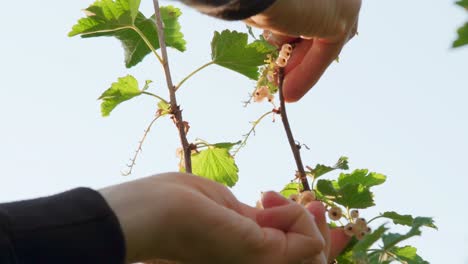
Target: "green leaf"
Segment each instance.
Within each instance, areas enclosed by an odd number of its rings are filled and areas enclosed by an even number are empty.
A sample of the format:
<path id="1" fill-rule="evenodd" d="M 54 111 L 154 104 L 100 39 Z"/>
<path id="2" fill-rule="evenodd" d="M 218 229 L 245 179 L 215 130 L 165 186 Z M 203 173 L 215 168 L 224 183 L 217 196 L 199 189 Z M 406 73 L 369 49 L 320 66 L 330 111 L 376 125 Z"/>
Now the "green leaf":
<path id="1" fill-rule="evenodd" d="M 391 233 L 385 234 L 382 238 L 384 245 L 384 249 L 388 250 L 400 242 L 415 236 L 420 236 L 421 232 L 420 228 L 424 226 L 429 227 L 436 228 L 436 227 L 432 218 L 426 217 L 416 217 L 413 221 L 411 228 L 406 234 Z"/>
<path id="2" fill-rule="evenodd" d="M 407 246 L 403 247 L 395 247 L 389 250 L 391 252 L 396 255 L 399 259 L 405 261 L 405 263 L 410 264 L 428 264 L 430 263 L 426 261 L 421 258 L 417 253 L 417 249 L 411 246 Z"/>
<path id="3" fill-rule="evenodd" d="M 266 46 L 264 42 L 258 41 L 248 44 L 248 35 L 244 33 L 241 33 L 234 31 L 225 30 L 220 33 L 216 31 L 211 43 L 212 59 L 214 63 L 242 74 L 254 80 L 258 79 L 259 75 L 259 66 L 265 64 L 266 55 L 270 52 L 270 49 Z"/>
<path id="4" fill-rule="evenodd" d="M 454 47 L 454 48 L 463 46 L 468 44 L 468 22 L 461 27 L 457 30 L 458 36 L 458 38 L 454 41 L 452 46 Z"/>
<path id="5" fill-rule="evenodd" d="M 308 171 L 308 174 L 312 176 L 315 180 L 316 179 L 328 173 L 337 169 L 345 170 L 349 169 L 348 164 L 348 158 L 346 157 L 340 157 L 340 158 L 334 166 L 328 166 L 320 164 L 317 164 L 313 170 Z"/>
<path id="6" fill-rule="evenodd" d="M 103 101 L 101 104 L 101 112 L 104 117 L 109 115 L 116 106 L 123 102 L 131 99 L 137 96 L 141 95 L 142 91 L 139 89 L 138 82 L 133 76 L 127 74 L 127 76 L 119 78 L 117 82 L 113 83 L 110 88 L 105 91 L 98 99 Z"/>
<path id="7" fill-rule="evenodd" d="M 367 260 L 367 250 L 376 242 L 377 242 L 388 229 L 383 225 L 370 234 L 365 235 L 362 240 L 359 241 L 353 248 L 353 258 L 359 262 L 359 261 L 363 261 Z"/>
<path id="8" fill-rule="evenodd" d="M 415 219 L 410 215 L 401 215 L 393 211 L 388 211 L 390 212 L 385 212 L 381 214 L 381 217 L 387 218 L 393 220 L 393 223 L 396 224 L 407 226 L 413 226 Z M 437 227 L 435 226 L 432 218 L 422 218 L 420 217 L 418 221 L 426 221 L 424 225 L 431 228 L 437 229 Z"/>
<path id="9" fill-rule="evenodd" d="M 284 196 L 285 198 L 289 198 L 291 195 L 295 194 L 299 194 L 302 189 L 302 183 L 292 182 L 288 184 L 280 191 L 280 194 Z"/>
<path id="10" fill-rule="evenodd" d="M 353 249 L 355 245 L 360 241 L 355 238 L 356 237 L 352 237 L 350 241 L 346 247 L 342 252 L 336 259 L 337 260 L 339 264 L 353 264 L 355 263 L 353 259 Z"/>
<path id="11" fill-rule="evenodd" d="M 227 149 L 229 151 L 235 146 L 240 144 L 243 141 L 239 141 L 235 142 L 223 142 L 210 145 L 214 147 L 216 148 L 218 148 Z"/>
<path id="12" fill-rule="evenodd" d="M 370 187 L 374 186 L 379 185 L 385 182 L 386 178 L 384 175 L 373 172 L 368 173 L 368 170 L 364 169 L 360 170 L 356 170 L 349 174 L 343 174 L 345 173 L 340 174 L 339 178 L 338 179 L 338 185 L 342 187 L 348 184 L 360 184 L 364 186 L 365 187 Z"/>
<path id="13" fill-rule="evenodd" d="M 456 3 L 456 4 L 462 7 L 467 8 L 468 8 L 468 0 L 462 0 L 457 2 Z"/>
<path id="14" fill-rule="evenodd" d="M 337 203 L 345 207 L 353 208 L 357 208 L 361 209 L 370 207 L 374 205 L 373 195 L 368 188 L 360 184 L 347 184 L 342 187 L 338 186 L 336 181 L 324 180 L 323 179 L 318 181 L 316 187 L 319 194 L 331 198 Z"/>
<path id="15" fill-rule="evenodd" d="M 336 200 L 337 203 L 344 206 L 343 207 L 364 209 L 376 205 L 374 204 L 373 195 L 369 189 L 362 185 L 358 184 L 347 184 L 339 190 Z"/>
<path id="16" fill-rule="evenodd" d="M 333 183 L 332 181 L 328 180 L 319 180 L 317 183 L 316 187 L 319 192 L 323 195 L 328 196 L 336 196 L 338 191 L 334 188 Z"/>
<path id="17" fill-rule="evenodd" d="M 193 174 L 210 179 L 228 186 L 231 187 L 235 185 L 238 180 L 238 168 L 233 158 L 229 153 L 228 149 L 224 148 L 215 148 L 211 147 L 198 153 L 192 155 L 192 170 Z"/>
<path id="18" fill-rule="evenodd" d="M 103 36 L 114 37 L 121 41 L 125 52 L 125 63 L 127 68 L 134 66 L 143 60 L 143 58 L 151 52 L 148 42 L 156 51 L 159 47 L 158 37 L 154 17 L 148 18 L 138 11 L 140 0 L 98 0 L 85 10 L 87 17 L 80 19 L 68 34 L 70 37 L 80 35 L 84 38 L 97 37 Z M 160 7 L 161 16 L 165 25 L 164 29 L 167 46 L 175 48 L 181 51 L 185 51 L 185 41 L 181 32 L 178 18 L 181 14 L 180 10 L 172 6 Z"/>
<path id="19" fill-rule="evenodd" d="M 158 107 L 158 111 L 160 116 L 164 116 L 170 114 L 171 112 L 171 106 L 167 102 L 160 100 L 157 105 Z"/>

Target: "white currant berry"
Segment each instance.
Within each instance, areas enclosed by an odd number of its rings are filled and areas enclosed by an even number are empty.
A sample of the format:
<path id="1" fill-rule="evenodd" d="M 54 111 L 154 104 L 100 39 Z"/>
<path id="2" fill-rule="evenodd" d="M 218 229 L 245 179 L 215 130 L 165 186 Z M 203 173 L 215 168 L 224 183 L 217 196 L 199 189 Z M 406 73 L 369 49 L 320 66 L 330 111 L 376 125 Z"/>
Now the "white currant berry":
<path id="1" fill-rule="evenodd" d="M 328 211 L 328 215 L 331 220 L 335 221 L 339 220 L 342 216 L 342 211 L 340 207 L 335 207 L 337 206 L 330 208 Z"/>
<path id="2" fill-rule="evenodd" d="M 286 57 L 284 58 L 289 59 L 291 55 L 291 52 L 290 52 L 286 50 L 281 50 L 279 54 L 279 56 Z"/>
<path id="3" fill-rule="evenodd" d="M 281 48 L 281 51 L 288 51 L 290 53 L 292 52 L 293 48 L 291 44 L 283 44 Z"/>
<path id="4" fill-rule="evenodd" d="M 358 240 L 361 240 L 366 234 L 366 232 L 365 231 L 361 231 L 356 234 L 355 235 Z"/>
<path id="5" fill-rule="evenodd" d="M 288 61 L 286 57 L 280 56 L 276 59 L 276 61 L 275 62 L 277 66 L 281 67 L 285 67 L 286 66 Z"/>
<path id="6" fill-rule="evenodd" d="M 355 219 L 358 218 L 359 218 L 359 211 L 355 209 L 351 211 L 350 214 L 351 218 Z"/>
<path id="7" fill-rule="evenodd" d="M 363 218 L 359 218 L 355 220 L 355 222 L 356 226 L 357 226 L 362 230 L 368 229 L 367 228 L 367 221 Z"/>
<path id="8" fill-rule="evenodd" d="M 269 97 L 270 94 L 268 86 L 259 86 L 255 91 L 253 95 L 253 98 L 255 102 L 260 102 L 264 100 L 264 99 Z"/>
<path id="9" fill-rule="evenodd" d="M 315 201 L 316 199 L 315 192 L 311 191 L 304 191 L 300 194 L 299 203 L 304 206 L 311 202 Z"/>
<path id="10" fill-rule="evenodd" d="M 348 223 L 344 228 L 344 232 L 347 236 L 351 236 L 350 237 L 354 235 L 354 230 L 355 228 L 353 223 Z"/>

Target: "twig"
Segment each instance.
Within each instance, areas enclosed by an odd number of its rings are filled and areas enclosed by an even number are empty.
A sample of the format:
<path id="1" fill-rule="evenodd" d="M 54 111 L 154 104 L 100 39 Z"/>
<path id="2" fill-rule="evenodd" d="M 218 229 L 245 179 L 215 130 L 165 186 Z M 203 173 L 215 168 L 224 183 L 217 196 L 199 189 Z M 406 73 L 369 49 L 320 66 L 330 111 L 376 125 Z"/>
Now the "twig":
<path id="1" fill-rule="evenodd" d="M 126 166 L 129 168 L 128 171 L 122 173 L 123 176 L 128 176 L 132 173 L 133 169 L 136 164 L 136 159 L 137 161 L 138 156 L 142 151 L 142 147 L 151 129 L 154 124 L 161 116 L 162 115 L 157 114 L 150 123 L 145 130 L 143 135 L 140 141 L 133 157 L 130 161 L 130 163 Z"/>
<path id="2" fill-rule="evenodd" d="M 167 48 L 165 43 L 164 28 L 160 12 L 159 4 L 158 0 L 153 0 L 154 7 L 155 11 L 156 23 L 159 41 L 163 62 L 163 66 L 165 74 L 166 80 L 170 95 L 171 112 L 174 116 L 176 125 L 179 131 L 179 135 L 180 139 L 184 152 L 185 165 L 185 169 L 187 173 L 192 173 L 191 157 L 191 153 L 190 146 L 186 137 L 185 127 L 180 107 L 177 103 L 176 96 L 176 88 L 173 84 L 169 66 L 169 63 L 167 53 Z"/>
<path id="3" fill-rule="evenodd" d="M 192 72 L 187 76 L 176 86 L 175 90 L 177 91 L 186 81 L 192 77 L 197 73 L 207 67 L 215 63 L 212 61 L 201 66 Z"/>
<path id="4" fill-rule="evenodd" d="M 246 145 L 247 141 L 252 133 L 256 134 L 255 133 L 255 129 L 258 124 L 267 116 L 274 113 L 273 111 L 269 111 L 264 114 L 259 118 L 255 121 L 252 122 L 252 127 L 246 135 L 245 133 L 243 140 L 232 154 L 233 157 L 237 155 L 240 150 L 241 149 Z"/>
<path id="5" fill-rule="evenodd" d="M 283 91 L 284 71 L 281 67 L 278 74 L 279 80 L 279 86 L 280 108 L 280 113 L 282 120 L 283 125 L 287 135 L 288 140 L 296 162 L 297 168 L 297 177 L 301 180 L 304 190 L 306 191 L 310 190 L 310 187 L 304 168 L 300 153 L 300 145 L 297 145 L 294 139 L 289 122 L 287 115 Z"/>

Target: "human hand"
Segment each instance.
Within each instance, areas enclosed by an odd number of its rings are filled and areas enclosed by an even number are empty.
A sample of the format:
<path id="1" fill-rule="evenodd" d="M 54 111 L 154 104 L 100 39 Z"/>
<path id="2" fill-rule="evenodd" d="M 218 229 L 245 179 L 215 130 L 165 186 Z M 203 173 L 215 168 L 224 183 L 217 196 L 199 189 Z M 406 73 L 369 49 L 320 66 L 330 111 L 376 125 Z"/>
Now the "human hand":
<path id="1" fill-rule="evenodd" d="M 127 262 L 133 262 L 158 258 L 176 260 L 186 263 L 316 263 L 327 263 L 327 258 L 333 259 L 344 247 L 349 240 L 342 231 L 330 232 L 325 221 L 323 204 L 318 203 L 307 206 L 309 213 L 302 207 L 273 192 L 266 193 L 263 198 L 264 210 L 254 208 L 239 202 L 226 187 L 211 181 L 187 174 L 175 173 L 169 173 L 158 176 L 154 176 L 107 188 L 100 191 L 118 217 L 126 239 L 127 249 Z"/>
<path id="2" fill-rule="evenodd" d="M 288 42 L 297 41 L 295 49 L 285 69 L 284 90 L 285 100 L 289 102 L 297 101 L 305 95 L 319 79 L 327 68 L 338 56 L 345 43 L 356 34 L 358 17 L 361 4 L 361 0 L 278 0 L 265 11 L 246 20 L 247 24 L 264 29 L 274 34 L 266 36 L 268 40 L 278 45 Z"/>

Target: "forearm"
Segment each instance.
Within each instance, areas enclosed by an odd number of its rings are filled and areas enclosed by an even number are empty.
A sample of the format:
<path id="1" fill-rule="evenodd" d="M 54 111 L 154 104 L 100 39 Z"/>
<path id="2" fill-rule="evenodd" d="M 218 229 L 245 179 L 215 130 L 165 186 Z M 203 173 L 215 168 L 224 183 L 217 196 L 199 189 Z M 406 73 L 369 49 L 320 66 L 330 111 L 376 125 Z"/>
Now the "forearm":
<path id="1" fill-rule="evenodd" d="M 0 204 L 0 263 L 19 263 L 23 264 L 34 263 L 86 263 L 90 264 L 107 263 L 123 263 L 125 252 L 124 238 L 117 219 L 105 201 L 98 192 L 85 188 L 80 188 L 53 196 L 30 200 L 10 203 Z"/>
<path id="2" fill-rule="evenodd" d="M 180 0 L 184 3 L 193 7 L 197 9 L 201 12 L 209 15 L 215 17 L 228 20 L 242 20 L 257 14 L 263 11 L 273 4 L 277 0 Z"/>

